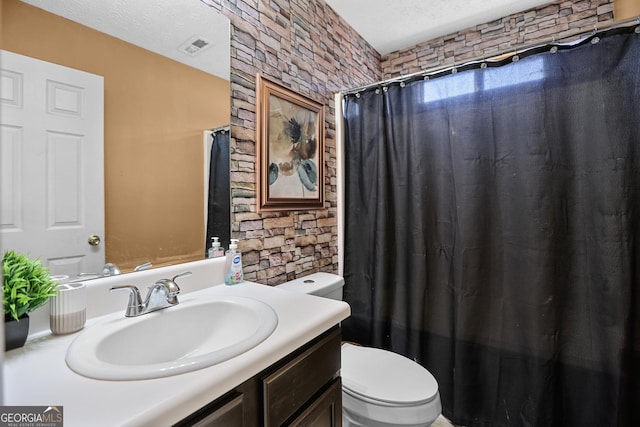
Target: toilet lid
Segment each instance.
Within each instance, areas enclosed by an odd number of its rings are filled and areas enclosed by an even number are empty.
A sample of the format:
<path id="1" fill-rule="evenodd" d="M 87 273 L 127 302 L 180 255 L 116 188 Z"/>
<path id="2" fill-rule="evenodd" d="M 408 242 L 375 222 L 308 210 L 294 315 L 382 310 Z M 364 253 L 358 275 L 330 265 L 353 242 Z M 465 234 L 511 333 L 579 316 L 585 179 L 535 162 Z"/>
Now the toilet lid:
<path id="1" fill-rule="evenodd" d="M 388 351 L 374 348 L 357 346 L 346 343 L 342 345 L 342 360 L 341 375 L 345 391 L 361 396 L 368 400 L 374 400 L 391 404 L 408 404 L 415 405 L 427 402 L 436 397 L 438 390 L 437 382 L 431 373 L 419 364 L 401 355 Z"/>

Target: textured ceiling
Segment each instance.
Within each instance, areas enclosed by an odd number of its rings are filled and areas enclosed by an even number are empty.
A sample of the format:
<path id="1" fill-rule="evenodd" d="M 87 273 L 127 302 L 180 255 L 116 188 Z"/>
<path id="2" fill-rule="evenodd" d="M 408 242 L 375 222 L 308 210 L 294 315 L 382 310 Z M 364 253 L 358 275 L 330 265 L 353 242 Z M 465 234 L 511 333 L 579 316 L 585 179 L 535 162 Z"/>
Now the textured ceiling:
<path id="1" fill-rule="evenodd" d="M 199 0 L 63 0 L 21 0 L 36 6 L 186 64 L 223 78 L 229 81 L 230 50 L 229 20 L 215 11 Z M 549 2 L 538 0 L 324 0 L 382 55 L 467 28 L 535 7 Z M 194 37 L 199 37 L 212 42 L 212 46 L 192 57 L 179 51 L 177 47 Z"/>
<path id="2" fill-rule="evenodd" d="M 210 7 L 197 0 L 102 0 L 21 0 L 27 3 L 126 41 L 219 77 L 229 81 L 230 65 L 230 27 L 229 20 Z M 197 36 L 210 42 L 210 46 L 194 56 L 179 51 L 177 47 Z"/>
<path id="3" fill-rule="evenodd" d="M 535 7 L 550 2 L 547 0 L 392 0 L 324 0 L 382 55 L 426 41 Z"/>

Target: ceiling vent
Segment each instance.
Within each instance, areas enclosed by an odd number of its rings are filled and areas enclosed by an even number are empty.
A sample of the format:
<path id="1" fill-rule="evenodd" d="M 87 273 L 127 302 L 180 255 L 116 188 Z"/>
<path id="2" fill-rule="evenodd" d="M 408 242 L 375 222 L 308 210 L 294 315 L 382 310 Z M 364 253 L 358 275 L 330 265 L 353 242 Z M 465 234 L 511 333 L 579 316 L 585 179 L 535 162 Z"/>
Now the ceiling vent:
<path id="1" fill-rule="evenodd" d="M 213 44 L 200 36 L 195 35 L 188 39 L 188 40 L 178 47 L 178 50 L 190 56 L 194 56 L 200 53 L 208 48 Z"/>

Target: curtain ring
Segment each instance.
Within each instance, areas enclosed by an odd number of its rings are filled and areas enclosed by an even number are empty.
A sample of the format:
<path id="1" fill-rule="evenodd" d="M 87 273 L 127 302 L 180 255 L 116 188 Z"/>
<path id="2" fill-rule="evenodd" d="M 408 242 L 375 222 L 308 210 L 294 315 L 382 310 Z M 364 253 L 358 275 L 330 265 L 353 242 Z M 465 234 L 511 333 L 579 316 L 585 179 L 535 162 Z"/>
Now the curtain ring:
<path id="1" fill-rule="evenodd" d="M 550 53 L 554 54 L 557 53 L 558 49 L 559 48 L 555 45 L 555 41 L 556 39 L 554 35 L 551 42 L 552 46 L 550 49 Z"/>

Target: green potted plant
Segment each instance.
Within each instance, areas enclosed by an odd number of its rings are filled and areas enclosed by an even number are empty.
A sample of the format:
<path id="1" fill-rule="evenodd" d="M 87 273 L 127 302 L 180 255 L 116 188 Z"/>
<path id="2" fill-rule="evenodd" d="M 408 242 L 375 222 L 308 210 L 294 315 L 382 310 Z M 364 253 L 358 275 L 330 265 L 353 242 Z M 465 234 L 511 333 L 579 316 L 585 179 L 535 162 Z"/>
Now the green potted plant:
<path id="1" fill-rule="evenodd" d="M 13 251 L 6 251 L 2 260 L 3 282 L 3 302 L 5 318 L 5 338 L 6 350 L 22 347 L 26 341 L 29 325 L 28 313 L 45 304 L 50 297 L 56 295 L 57 283 L 51 279 L 47 268 L 41 265 L 39 260 L 31 260 L 27 255 L 19 254 Z"/>

